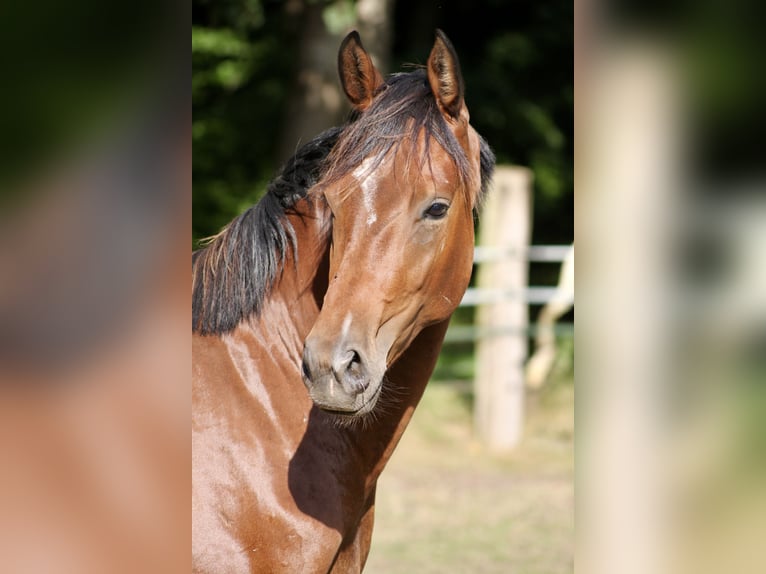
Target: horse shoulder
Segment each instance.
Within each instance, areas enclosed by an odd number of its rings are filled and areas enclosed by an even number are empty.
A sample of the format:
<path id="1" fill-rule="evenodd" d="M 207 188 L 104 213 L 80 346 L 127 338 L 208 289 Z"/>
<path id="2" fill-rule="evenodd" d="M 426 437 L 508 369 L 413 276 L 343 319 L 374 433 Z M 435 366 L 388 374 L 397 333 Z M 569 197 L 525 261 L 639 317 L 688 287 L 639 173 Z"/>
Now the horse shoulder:
<path id="1" fill-rule="evenodd" d="M 295 499 L 297 492 L 321 496 L 330 507 L 339 507 L 341 494 L 328 490 L 319 494 L 310 484 L 326 484 L 332 472 L 319 456 L 313 473 L 296 480 L 290 469 L 306 433 L 310 401 L 297 387 L 302 382 L 286 377 L 280 366 L 281 357 L 279 352 L 249 357 L 247 349 L 256 349 L 235 332 L 234 336 L 216 337 L 194 336 L 192 445 L 193 449 L 193 549 L 194 571 L 202 573 L 283 572 L 313 571 L 322 564 L 316 571 L 329 572 L 344 538 L 334 522 L 327 524 L 307 513 Z"/>

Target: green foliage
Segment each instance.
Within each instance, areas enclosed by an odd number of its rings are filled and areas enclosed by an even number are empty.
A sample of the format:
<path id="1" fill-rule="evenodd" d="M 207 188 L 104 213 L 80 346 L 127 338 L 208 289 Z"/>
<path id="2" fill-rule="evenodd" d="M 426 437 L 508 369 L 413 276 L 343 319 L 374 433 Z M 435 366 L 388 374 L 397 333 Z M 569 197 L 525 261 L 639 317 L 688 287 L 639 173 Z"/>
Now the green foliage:
<path id="1" fill-rule="evenodd" d="M 289 31 L 282 27 L 283 18 L 280 7 L 251 0 L 230 0 L 220 3 L 195 2 L 192 32 L 192 91 L 193 113 L 192 134 L 193 156 L 193 240 L 213 234 L 240 212 L 258 199 L 274 169 L 273 160 L 274 141 L 278 138 L 284 102 L 288 94 L 295 51 L 290 50 Z"/>
<path id="2" fill-rule="evenodd" d="M 480 42 L 472 46 L 469 40 L 459 48 L 466 81 L 467 101 L 471 110 L 473 123 L 495 149 L 499 163 L 509 163 L 531 167 L 535 178 L 535 193 L 533 243 L 569 243 L 573 236 L 572 210 L 573 186 L 573 4 L 558 0 L 508 3 L 486 0 L 475 2 L 473 11 L 463 13 L 459 11 L 444 23 L 447 34 L 454 35 L 453 30 L 481 29 Z"/>
<path id="3" fill-rule="evenodd" d="M 329 4 L 323 11 L 322 15 L 324 23 L 328 30 L 334 34 L 339 34 L 353 26 L 356 20 L 356 6 L 354 0 L 344 0 Z"/>

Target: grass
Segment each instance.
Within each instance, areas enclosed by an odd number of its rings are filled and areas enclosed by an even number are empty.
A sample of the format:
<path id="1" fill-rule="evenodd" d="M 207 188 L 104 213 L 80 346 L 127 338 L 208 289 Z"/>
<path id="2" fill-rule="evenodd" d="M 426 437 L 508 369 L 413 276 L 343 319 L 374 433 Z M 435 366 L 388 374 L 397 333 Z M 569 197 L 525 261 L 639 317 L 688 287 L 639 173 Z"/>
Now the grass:
<path id="1" fill-rule="evenodd" d="M 574 422 L 574 386 L 571 379 L 558 373 L 554 381 L 537 393 L 528 395 L 524 440 L 512 453 L 501 455 L 491 453 L 472 435 L 472 400 L 471 383 L 431 381 L 410 425 L 379 483 L 376 510 L 376 525 L 366 574 L 429 573 L 492 574 L 496 573 L 547 574 L 571 572 L 573 568 L 574 534 L 573 440 Z"/>

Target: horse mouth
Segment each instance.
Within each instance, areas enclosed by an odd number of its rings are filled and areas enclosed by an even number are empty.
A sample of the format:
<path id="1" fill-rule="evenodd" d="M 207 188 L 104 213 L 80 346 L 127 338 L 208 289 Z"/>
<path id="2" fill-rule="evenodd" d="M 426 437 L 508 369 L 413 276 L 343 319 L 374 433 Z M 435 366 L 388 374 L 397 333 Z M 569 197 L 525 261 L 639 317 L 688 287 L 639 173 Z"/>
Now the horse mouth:
<path id="1" fill-rule="evenodd" d="M 318 408 L 335 417 L 345 419 L 352 419 L 362 417 L 373 410 L 381 393 L 386 365 L 361 345 L 341 344 L 333 340 L 310 338 L 305 342 L 301 368 L 303 381 L 313 402 Z"/>
<path id="2" fill-rule="evenodd" d="M 363 417 L 372 412 L 376 406 L 382 390 L 383 385 L 382 382 L 374 386 L 374 390 L 369 396 L 365 397 L 366 392 L 358 396 L 356 401 L 352 404 L 347 405 L 340 405 L 335 401 L 329 401 L 310 393 L 312 400 L 317 407 L 324 412 L 339 420 L 350 420 Z"/>

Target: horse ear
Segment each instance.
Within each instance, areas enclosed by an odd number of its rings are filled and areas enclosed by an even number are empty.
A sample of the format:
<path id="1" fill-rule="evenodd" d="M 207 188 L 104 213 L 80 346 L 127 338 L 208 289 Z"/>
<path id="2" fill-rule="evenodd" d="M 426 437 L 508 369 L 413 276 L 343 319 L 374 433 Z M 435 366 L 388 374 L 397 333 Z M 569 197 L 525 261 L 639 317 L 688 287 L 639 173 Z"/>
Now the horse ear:
<path id="1" fill-rule="evenodd" d="M 443 32 L 437 28 L 436 33 L 436 39 L 428 60 L 427 67 L 429 83 L 442 112 L 454 118 L 458 116 L 463 106 L 463 97 L 464 91 L 463 80 L 457 55 L 451 43 Z"/>
<path id="2" fill-rule="evenodd" d="M 351 31 L 343 41 L 339 50 L 338 61 L 339 75 L 344 92 L 355 109 L 363 112 L 371 103 L 376 90 L 384 81 L 382 76 L 375 67 L 370 56 L 362 45 L 360 37 L 356 31 Z"/>

